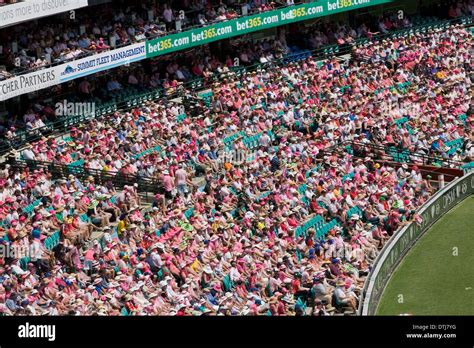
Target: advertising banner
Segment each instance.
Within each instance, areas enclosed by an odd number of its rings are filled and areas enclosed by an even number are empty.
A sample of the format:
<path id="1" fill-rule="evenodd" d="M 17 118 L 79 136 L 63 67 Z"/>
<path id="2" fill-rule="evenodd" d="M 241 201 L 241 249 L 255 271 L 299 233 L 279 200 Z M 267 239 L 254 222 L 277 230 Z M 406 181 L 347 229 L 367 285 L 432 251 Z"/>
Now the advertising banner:
<path id="1" fill-rule="evenodd" d="M 0 102 L 17 96 L 53 86 L 65 82 L 101 71 L 128 64 L 145 58 L 145 43 L 142 42 L 91 56 L 80 59 L 56 66 L 17 76 L 0 82 Z"/>
<path id="2" fill-rule="evenodd" d="M 426 205 L 422 207 L 418 213 L 422 218 L 421 224 L 411 223 L 397 233 L 389 244 L 385 248 L 377 260 L 373 271 L 368 279 L 367 291 L 363 302 L 362 315 L 374 315 L 376 311 L 377 305 L 387 282 L 397 265 L 414 244 L 431 226 L 434 223 L 451 209 L 470 195 L 474 193 L 474 173 L 470 173 L 452 183 L 434 196 Z"/>
<path id="3" fill-rule="evenodd" d="M 61 83 L 81 77 L 99 72 L 105 70 L 135 62 L 146 58 L 145 47 L 145 43 L 141 42 L 116 49 L 69 62 L 60 66 L 61 68 L 59 74 L 59 83 Z"/>
<path id="4" fill-rule="evenodd" d="M 53 67 L 32 72 L 27 74 L 16 76 L 0 82 L 0 101 L 2 101 L 24 94 L 32 92 L 52 86 L 57 84 L 59 80 L 58 75 L 58 67 Z"/>
<path id="5" fill-rule="evenodd" d="M 88 6 L 88 0 L 28 0 L 0 7 L 0 28 L 8 26 L 17 23 L 64 12 Z"/>
<path id="6" fill-rule="evenodd" d="M 390 2 L 393 0 L 325 0 L 312 2 L 277 10 L 231 20 L 200 28 L 190 30 L 175 34 L 170 35 L 147 41 L 147 57 L 153 57 L 219 40 L 250 33 L 256 31 L 314 18 L 326 16 L 337 13 Z"/>

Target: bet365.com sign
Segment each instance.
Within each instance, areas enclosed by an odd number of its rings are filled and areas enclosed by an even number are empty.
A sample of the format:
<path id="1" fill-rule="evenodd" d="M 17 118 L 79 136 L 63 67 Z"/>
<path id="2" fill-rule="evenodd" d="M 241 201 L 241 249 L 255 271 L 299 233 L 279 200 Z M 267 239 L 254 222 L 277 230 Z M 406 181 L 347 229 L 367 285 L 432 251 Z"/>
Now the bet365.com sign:
<path id="1" fill-rule="evenodd" d="M 235 19 L 219 23 L 209 26 L 190 30 L 175 34 L 170 35 L 147 41 L 146 45 L 147 57 L 153 57 L 219 40 L 250 33 L 256 31 L 305 20 L 320 17 L 327 16 L 332 14 L 365 7 L 387 3 L 393 0 L 326 0 L 308 3 Z"/>

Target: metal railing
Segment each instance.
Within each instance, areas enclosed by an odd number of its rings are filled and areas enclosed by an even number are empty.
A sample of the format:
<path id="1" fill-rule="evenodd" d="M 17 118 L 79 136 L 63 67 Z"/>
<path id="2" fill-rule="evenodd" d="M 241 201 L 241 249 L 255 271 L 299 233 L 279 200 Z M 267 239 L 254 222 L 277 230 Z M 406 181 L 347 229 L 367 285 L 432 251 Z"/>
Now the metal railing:
<path id="1" fill-rule="evenodd" d="M 385 157 L 392 157 L 396 161 L 397 158 L 407 158 L 411 161 L 412 158 L 418 159 L 424 165 L 439 165 L 443 163 L 455 168 L 461 167 L 464 163 L 447 158 L 439 157 L 441 156 L 422 154 L 424 153 L 411 152 L 406 149 L 402 149 L 394 145 L 379 145 L 371 143 L 365 143 L 350 141 L 346 141 L 340 144 L 343 148 L 349 146 L 357 157 L 359 151 L 367 151 L 373 154 L 383 155 Z M 361 153 L 358 157 L 364 157 Z"/>
<path id="2" fill-rule="evenodd" d="M 137 183 L 137 191 L 143 193 L 157 193 L 162 191 L 162 184 L 158 179 L 150 178 L 146 178 L 136 175 L 125 174 L 121 172 L 112 172 L 76 166 L 57 164 L 50 162 L 23 160 L 18 160 L 12 157 L 7 160 L 13 170 L 22 170 L 28 167 L 30 170 L 43 169 L 52 175 L 52 177 L 57 179 L 66 178 L 70 175 L 73 175 L 80 180 L 84 180 L 90 177 L 94 178 L 94 183 L 103 185 L 112 184 L 114 188 L 121 190 L 125 186 L 132 186 Z"/>

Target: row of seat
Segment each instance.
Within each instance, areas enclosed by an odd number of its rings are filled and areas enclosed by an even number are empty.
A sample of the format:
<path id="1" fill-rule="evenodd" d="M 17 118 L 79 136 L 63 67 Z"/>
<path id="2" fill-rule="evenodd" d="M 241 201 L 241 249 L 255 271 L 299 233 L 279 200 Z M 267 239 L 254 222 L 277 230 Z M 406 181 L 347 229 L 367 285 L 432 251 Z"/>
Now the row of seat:
<path id="1" fill-rule="evenodd" d="M 406 149 L 405 149 L 402 151 L 397 150 L 394 146 L 393 146 L 388 149 L 388 153 L 392 158 L 395 162 L 402 163 L 406 163 L 410 161 L 409 155 L 410 155 L 409 151 Z"/>
<path id="2" fill-rule="evenodd" d="M 324 220 L 319 214 L 308 221 L 301 225 L 296 228 L 295 233 L 295 238 L 304 237 L 306 236 L 309 229 L 314 229 L 316 233 L 314 237 L 318 240 L 323 240 L 331 230 L 337 226 L 340 226 L 339 222 L 335 219 L 332 219 L 329 223 L 324 223 Z"/>
<path id="3" fill-rule="evenodd" d="M 394 124 L 396 124 L 400 129 L 403 127 L 405 127 L 408 131 L 410 135 L 414 135 L 414 131 L 410 124 L 406 123 L 409 121 L 409 117 L 403 117 L 395 120 L 394 119 Z"/>
<path id="4" fill-rule="evenodd" d="M 301 198 L 300 198 L 302 202 L 306 205 L 308 205 L 309 204 L 308 199 L 306 196 L 307 186 L 307 184 L 301 184 L 298 188 L 298 190 L 297 190 Z"/>
<path id="5" fill-rule="evenodd" d="M 410 81 L 406 81 L 408 82 L 401 83 L 387 87 L 385 87 L 378 89 L 374 91 L 374 94 L 377 95 L 380 93 L 382 93 L 387 90 L 389 90 L 393 92 L 396 90 L 398 90 L 405 94 L 407 89 L 411 84 L 411 82 Z"/>
<path id="6" fill-rule="evenodd" d="M 161 148 L 158 144 L 157 146 L 147 149 L 139 153 L 132 156 L 133 159 L 137 159 L 144 156 L 155 152 L 160 152 L 161 150 Z"/>
<path id="7" fill-rule="evenodd" d="M 183 114 L 177 115 L 176 118 L 176 122 L 180 123 L 184 121 L 185 119 L 186 121 L 187 116 L 184 112 Z"/>
<path id="8" fill-rule="evenodd" d="M 317 172 L 321 166 L 321 164 L 318 164 L 317 166 L 307 171 L 305 175 L 307 179 L 308 177 L 309 179 L 310 175 L 314 172 Z"/>
<path id="9" fill-rule="evenodd" d="M 198 78 L 189 82 L 189 85 L 191 89 L 198 89 L 203 87 L 203 80 L 199 78 Z"/>
<path id="10" fill-rule="evenodd" d="M 240 137 L 241 137 L 245 135 L 245 133 L 244 131 L 240 131 L 224 138 L 223 141 L 226 148 L 227 149 L 231 149 L 234 142 Z"/>
<path id="11" fill-rule="evenodd" d="M 357 206 L 355 206 L 353 207 L 347 211 L 347 214 L 346 214 L 349 219 L 354 215 L 356 214 L 360 216 L 364 215 L 363 214 L 363 211 Z"/>
<path id="12" fill-rule="evenodd" d="M 447 20 L 443 21 L 433 21 L 425 22 L 424 24 L 416 26 L 412 28 L 402 29 L 395 32 L 390 33 L 387 35 L 391 38 L 405 38 L 413 34 L 426 33 L 427 31 L 439 29 L 444 29 L 448 28 L 451 24 L 451 22 Z M 363 42 L 364 44 L 368 42 L 368 40 L 365 41 L 367 42 Z"/>
<path id="13" fill-rule="evenodd" d="M 340 227 L 340 225 L 338 221 L 334 219 L 331 220 L 331 221 L 321 227 L 317 229 L 316 230 L 316 239 L 317 239 L 321 240 L 325 238 L 328 233 L 335 227 L 338 226 Z"/>
<path id="14" fill-rule="evenodd" d="M 245 146 L 249 149 L 254 149 L 258 147 L 260 137 L 263 135 L 263 132 L 261 132 L 254 135 L 244 137 L 242 141 Z M 275 139 L 275 135 L 270 129 L 267 133 L 272 141 Z"/>
<path id="15" fill-rule="evenodd" d="M 203 99 L 204 103 L 207 107 L 210 107 L 211 105 L 213 93 L 212 91 L 207 91 L 209 92 L 204 92 L 199 94 L 199 98 L 200 97 Z"/>
<path id="16" fill-rule="evenodd" d="M 26 206 L 23 210 L 23 212 L 29 215 L 34 211 L 34 210 L 42 201 L 40 198 L 32 203 Z"/>
<path id="17" fill-rule="evenodd" d="M 435 22 L 439 20 L 437 17 L 433 16 L 424 16 L 416 15 L 412 17 L 411 21 L 413 24 L 414 25 L 422 25 Z"/>
<path id="18" fill-rule="evenodd" d="M 290 46 L 289 49 L 289 53 L 285 55 L 284 59 L 283 60 L 285 64 L 286 64 L 297 61 L 306 59 L 312 55 L 311 51 L 301 49 L 296 46 Z"/>
<path id="19" fill-rule="evenodd" d="M 316 215 L 316 216 L 312 218 L 306 222 L 296 228 L 295 233 L 295 237 L 297 238 L 306 236 L 307 232 L 309 229 L 313 229 L 317 230 L 319 228 L 323 227 L 324 224 L 324 220 L 320 215 Z"/>
<path id="20" fill-rule="evenodd" d="M 256 202 L 259 202 L 264 199 L 268 197 L 272 192 L 273 191 L 268 191 L 266 192 L 265 192 L 261 194 L 257 197 L 255 199 Z"/>
<path id="21" fill-rule="evenodd" d="M 68 167 L 80 167 L 84 166 L 85 162 L 85 160 L 83 159 L 79 159 L 79 160 L 72 162 L 69 164 L 68 163 Z"/>
<path id="22" fill-rule="evenodd" d="M 59 230 L 55 232 L 50 236 L 48 237 L 44 240 L 44 245 L 46 249 L 50 251 L 58 245 L 60 241 L 60 232 Z"/>
<path id="23" fill-rule="evenodd" d="M 400 127 L 405 123 L 409 121 L 409 118 L 407 117 L 404 117 L 394 120 L 394 123 L 398 126 Z"/>
<path id="24" fill-rule="evenodd" d="M 474 161 L 472 162 L 471 162 L 464 164 L 461 168 L 465 170 L 473 169 L 474 167 Z"/>
<path id="25" fill-rule="evenodd" d="M 339 53 L 339 45 L 335 44 L 336 45 L 332 45 L 326 46 L 323 50 L 323 54 L 326 55 L 337 55 L 335 54 Z"/>
<path id="26" fill-rule="evenodd" d="M 354 177 L 355 176 L 355 172 L 350 172 L 352 173 L 349 173 L 343 176 L 342 179 L 343 182 L 350 180 L 352 180 Z"/>
<path id="27" fill-rule="evenodd" d="M 456 151 L 462 147 L 464 140 L 463 138 L 458 138 L 453 140 L 452 140 L 445 143 L 445 145 L 449 147 L 449 149 L 447 152 L 448 155 L 453 155 Z"/>

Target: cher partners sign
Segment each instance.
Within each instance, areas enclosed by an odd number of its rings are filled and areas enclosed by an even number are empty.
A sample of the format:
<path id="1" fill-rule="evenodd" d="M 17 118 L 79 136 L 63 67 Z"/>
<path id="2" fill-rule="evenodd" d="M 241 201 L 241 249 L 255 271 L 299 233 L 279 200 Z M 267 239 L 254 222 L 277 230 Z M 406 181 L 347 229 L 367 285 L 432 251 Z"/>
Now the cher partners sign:
<path id="1" fill-rule="evenodd" d="M 55 67 L 49 68 L 22 75 L 16 76 L 0 82 L 0 101 L 6 100 L 13 97 L 27 93 L 33 92 L 45 88 L 52 86 L 58 83 L 58 69 Z"/>

